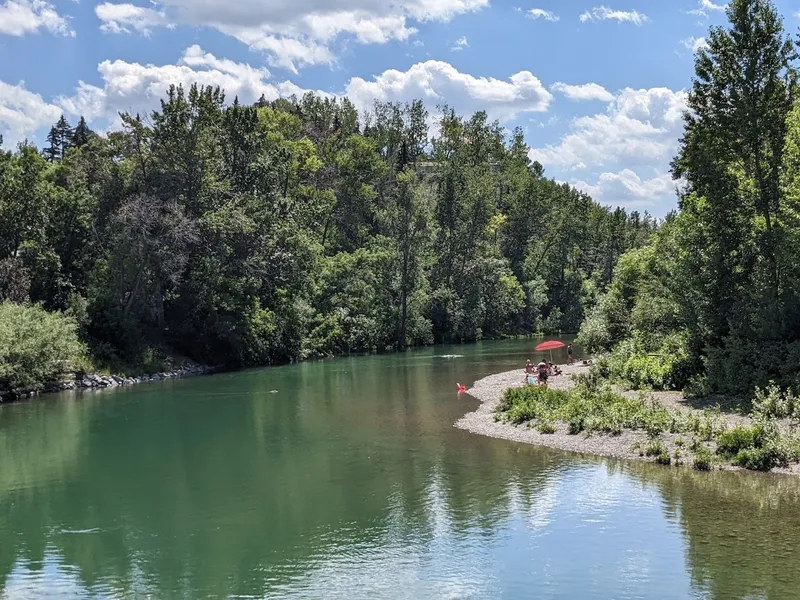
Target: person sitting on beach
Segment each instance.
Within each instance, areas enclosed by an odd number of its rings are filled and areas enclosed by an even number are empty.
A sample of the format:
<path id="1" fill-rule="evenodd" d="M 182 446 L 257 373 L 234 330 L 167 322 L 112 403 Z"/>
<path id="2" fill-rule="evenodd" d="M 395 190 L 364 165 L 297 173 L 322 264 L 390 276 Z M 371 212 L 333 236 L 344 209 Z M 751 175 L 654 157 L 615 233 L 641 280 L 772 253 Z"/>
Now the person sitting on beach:
<path id="1" fill-rule="evenodd" d="M 573 358 L 573 352 L 572 345 L 571 343 L 567 345 L 568 364 L 572 364 L 574 359 Z"/>
<path id="2" fill-rule="evenodd" d="M 550 374 L 553 375 L 561 375 L 562 371 L 561 370 L 558 366 L 551 362 L 549 362 Z"/>
<path id="3" fill-rule="evenodd" d="M 526 383 L 530 383 L 530 376 L 535 373 L 535 368 L 533 364 L 530 359 L 528 359 L 525 366 L 524 373 L 524 380 Z"/>
<path id="4" fill-rule="evenodd" d="M 542 385 L 547 386 L 547 382 L 549 375 L 548 370 L 548 366 L 547 362 L 543 359 L 538 365 L 538 376 L 539 384 Z"/>

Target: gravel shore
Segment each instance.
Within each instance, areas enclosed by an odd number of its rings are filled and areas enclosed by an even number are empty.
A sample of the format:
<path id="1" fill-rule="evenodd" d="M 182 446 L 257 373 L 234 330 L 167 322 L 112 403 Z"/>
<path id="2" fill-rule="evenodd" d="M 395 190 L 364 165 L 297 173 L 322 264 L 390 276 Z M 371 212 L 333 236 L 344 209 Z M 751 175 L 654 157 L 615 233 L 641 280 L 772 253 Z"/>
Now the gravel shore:
<path id="1" fill-rule="evenodd" d="M 523 369 L 491 375 L 478 381 L 466 392 L 482 402 L 476 411 L 467 414 L 455 423 L 455 427 L 482 435 L 581 453 L 621 458 L 652 461 L 650 458 L 642 458 L 630 448 L 634 443 L 646 439 L 645 435 L 637 432 L 625 431 L 620 436 L 596 435 L 589 437 L 582 435 L 569 435 L 564 423 L 557 424 L 558 430 L 553 434 L 544 434 L 523 424 L 519 426 L 495 420 L 496 411 L 505 391 L 510 388 L 523 387 Z M 563 374 L 552 378 L 548 381 L 550 389 L 568 389 L 573 387 L 572 375 L 589 369 L 581 365 L 562 366 Z"/>
<path id="2" fill-rule="evenodd" d="M 552 434 L 543 434 L 526 424 L 516 425 L 496 419 L 496 411 L 506 389 L 524 386 L 523 368 L 488 376 L 476 382 L 466 393 L 482 401 L 477 410 L 467 414 L 455 423 L 455 427 L 477 434 L 558 449 L 577 453 L 649 462 L 653 462 L 653 458 L 641 456 L 632 446 L 638 443 L 644 446 L 650 441 L 645 432 L 627 430 L 616 436 L 608 434 L 570 435 L 564 423 L 556 423 L 557 431 Z M 703 414 L 702 410 L 689 405 L 680 392 L 656 392 L 649 395 L 669 409 Z M 571 389 L 575 384 L 572 375 L 588 371 L 588 366 L 577 365 L 561 366 L 563 374 L 550 379 L 549 384 L 550 389 Z M 664 432 L 659 439 L 671 456 L 678 447 L 675 441 L 681 438 L 688 443 L 691 436 Z M 729 427 L 752 422 L 747 416 L 731 413 L 724 413 L 719 416 Z M 683 456 L 682 464 L 691 466 L 693 457 L 688 448 L 684 447 L 679 450 Z M 787 469 L 775 469 L 772 471 L 800 475 L 800 466 L 793 465 Z M 729 465 L 717 465 L 716 469 L 738 469 Z M 622 392 L 626 395 L 635 395 L 639 392 Z"/>

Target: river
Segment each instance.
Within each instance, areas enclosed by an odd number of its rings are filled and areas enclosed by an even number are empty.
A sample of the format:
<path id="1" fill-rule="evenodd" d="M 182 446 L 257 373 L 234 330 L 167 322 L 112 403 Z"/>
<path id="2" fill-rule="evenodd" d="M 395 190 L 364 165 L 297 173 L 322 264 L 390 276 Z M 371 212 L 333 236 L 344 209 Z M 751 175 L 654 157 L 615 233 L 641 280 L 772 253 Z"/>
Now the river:
<path id="1" fill-rule="evenodd" d="M 473 398 L 456 395 L 456 382 L 470 383 L 490 373 L 521 367 L 536 341 L 510 341 L 423 349 L 400 354 L 335 359 L 75 395 L 56 395 L 0 407 L 0 598 L 398 598 L 598 598 L 797 599 L 800 588 L 800 478 L 743 473 L 708 473 L 584 457 L 474 435 L 451 427 L 455 420 L 478 405 Z"/>

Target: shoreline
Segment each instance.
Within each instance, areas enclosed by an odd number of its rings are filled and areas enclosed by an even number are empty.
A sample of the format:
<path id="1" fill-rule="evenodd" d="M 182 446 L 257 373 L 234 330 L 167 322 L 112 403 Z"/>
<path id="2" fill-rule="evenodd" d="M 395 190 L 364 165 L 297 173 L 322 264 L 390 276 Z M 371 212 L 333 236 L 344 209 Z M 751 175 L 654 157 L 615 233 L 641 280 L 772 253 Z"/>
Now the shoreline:
<path id="1" fill-rule="evenodd" d="M 490 375 L 477 381 L 465 393 L 481 402 L 477 409 L 464 415 L 454 423 L 454 427 L 475 434 L 565 451 L 577 454 L 653 463 L 654 458 L 643 456 L 631 447 L 635 444 L 645 444 L 651 440 L 644 431 L 625 430 L 619 435 L 597 433 L 590 436 L 569 434 L 564 424 L 560 422 L 556 433 L 544 434 L 526 424 L 515 425 L 495 418 L 497 409 L 507 389 L 524 387 L 522 367 L 514 370 Z M 688 442 L 689 435 L 664 432 L 658 438 L 671 455 L 679 448 L 683 458 L 680 463 L 671 465 L 692 468 L 692 452 L 676 443 L 679 437 Z M 568 390 L 576 386 L 571 376 L 588 371 L 589 366 L 577 365 L 559 365 L 563 372 L 560 376 L 552 377 L 548 383 L 550 389 Z M 668 408 L 703 414 L 702 410 L 691 407 L 684 403 L 681 392 L 650 392 L 650 396 Z M 722 412 L 719 417 L 730 427 L 752 423 L 751 419 L 742 415 Z M 800 475 L 800 465 L 794 464 L 786 468 L 773 468 L 770 473 Z M 746 470 L 736 466 L 718 463 L 713 466 L 713 470 Z M 639 392 L 622 392 L 628 394 L 638 395 Z"/>
<path id="2" fill-rule="evenodd" d="M 27 390 L 13 394 L 4 395 L 0 394 L 0 404 L 9 404 L 45 395 L 71 391 L 78 392 L 83 392 L 122 387 L 129 387 L 140 383 L 173 380 L 212 374 L 217 372 L 220 368 L 190 363 L 176 369 L 152 374 L 132 377 L 125 377 L 114 375 L 102 375 L 94 373 L 76 374 L 59 382 L 51 383 L 40 389 Z"/>

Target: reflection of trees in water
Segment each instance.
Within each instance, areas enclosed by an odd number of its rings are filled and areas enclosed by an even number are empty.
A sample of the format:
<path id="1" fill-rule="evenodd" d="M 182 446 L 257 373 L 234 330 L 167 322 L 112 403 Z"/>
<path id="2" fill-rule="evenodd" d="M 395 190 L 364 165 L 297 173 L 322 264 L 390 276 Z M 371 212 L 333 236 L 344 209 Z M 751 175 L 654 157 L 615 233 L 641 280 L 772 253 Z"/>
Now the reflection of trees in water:
<path id="1" fill-rule="evenodd" d="M 800 569 L 800 479 L 792 477 L 730 472 L 699 473 L 685 469 L 669 469 L 647 465 L 631 465 L 625 468 L 628 474 L 657 485 L 664 499 L 666 512 L 681 525 L 686 540 L 688 565 L 694 586 L 718 600 L 744 598 L 793 599 L 798 597 Z"/>
<path id="2" fill-rule="evenodd" d="M 4 587 L 8 575 L 18 560 L 30 563 L 43 563 L 47 542 L 40 532 L 52 528 L 51 514 L 55 508 L 51 503 L 41 503 L 27 518 L 17 521 L 15 517 L 18 509 L 37 499 L 37 487 L 43 482 L 52 482 L 57 485 L 72 478 L 78 462 L 80 450 L 88 424 L 94 398 L 79 400 L 74 397 L 46 399 L 0 407 L 0 538 L 4 538 L 0 546 L 0 591 Z"/>
<path id="3" fill-rule="evenodd" d="M 44 406 L 27 426 L 6 422 L 7 436 L 30 449 L 14 468 L 2 471 L 0 531 L 7 536 L 0 548 L 0 590 L 14 564 L 40 569 L 47 551 L 55 552 L 68 567 L 75 567 L 88 590 L 110 585 L 124 595 L 143 588 L 157 595 L 218 596 L 270 593 L 313 570 L 317 564 L 338 553 L 410 538 L 423 545 L 435 543 L 437 527 L 444 527 L 449 535 L 493 534 L 508 512 L 512 496 L 529 509 L 548 477 L 540 474 L 555 459 L 547 455 L 499 441 L 475 437 L 441 424 L 453 422 L 453 404 L 407 401 L 408 390 L 434 395 L 431 373 L 389 367 L 357 377 L 347 373 L 330 373 L 324 387 L 335 391 L 327 401 L 310 400 L 320 389 L 313 369 L 290 402 L 266 394 L 263 383 L 254 378 L 250 389 L 236 384 L 240 394 L 212 402 L 202 400 L 203 386 L 198 383 L 189 408 L 154 389 L 141 394 L 163 394 L 163 401 L 141 401 L 124 409 L 110 397 Z M 53 448 L 63 450 L 61 467 L 43 469 Z M 396 390 L 391 403 L 377 400 L 388 389 Z M 376 402 L 347 402 L 354 395 L 376 398 Z M 90 432 L 91 451 L 81 451 Z M 344 423 L 354 423 L 347 431 L 335 431 Z"/>

